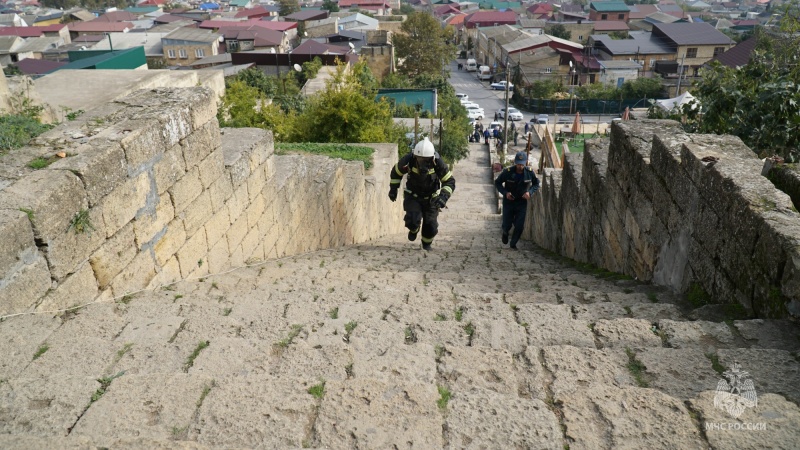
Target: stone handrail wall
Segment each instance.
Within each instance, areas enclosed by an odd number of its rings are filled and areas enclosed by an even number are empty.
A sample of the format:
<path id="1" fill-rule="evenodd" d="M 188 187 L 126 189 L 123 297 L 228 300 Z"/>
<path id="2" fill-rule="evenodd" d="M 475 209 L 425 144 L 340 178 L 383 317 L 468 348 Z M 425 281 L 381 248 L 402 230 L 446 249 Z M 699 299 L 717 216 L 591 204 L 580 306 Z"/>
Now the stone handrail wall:
<path id="1" fill-rule="evenodd" d="M 258 129 L 220 129 L 216 117 L 216 94 L 205 88 L 197 88 L 144 90 L 91 111 L 44 134 L 27 147 L 10 152 L 0 160 L 0 315 L 36 310 L 46 311 L 115 298 L 185 278 L 200 277 L 257 261 L 365 241 L 402 230 L 399 205 L 390 203 L 385 193 L 397 152 L 395 144 L 369 145 L 376 149 L 372 170 L 365 172 L 363 164 L 318 156 L 273 154 L 272 132 Z M 42 170 L 32 170 L 27 164 L 38 157 L 53 162 Z"/>
<path id="2" fill-rule="evenodd" d="M 541 177 L 542 188 L 532 203 L 525 234 L 539 245 L 562 255 L 683 292 L 705 293 L 719 303 L 739 303 L 760 318 L 800 314 L 800 218 L 789 197 L 760 174 L 762 162 L 736 137 L 684 133 L 676 122 L 644 120 L 614 123 L 610 140 L 588 140 L 585 152 L 568 154 L 562 170 L 547 169 Z"/>

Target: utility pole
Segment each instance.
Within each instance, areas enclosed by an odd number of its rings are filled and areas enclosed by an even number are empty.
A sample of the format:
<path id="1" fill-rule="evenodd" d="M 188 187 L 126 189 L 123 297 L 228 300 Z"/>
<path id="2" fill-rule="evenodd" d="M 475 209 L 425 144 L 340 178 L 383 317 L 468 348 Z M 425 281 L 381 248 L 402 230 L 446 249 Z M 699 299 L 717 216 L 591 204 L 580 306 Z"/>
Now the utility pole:
<path id="1" fill-rule="evenodd" d="M 504 119 L 503 132 L 503 145 L 500 156 L 504 156 L 507 148 L 508 138 L 508 133 L 509 93 L 510 73 L 509 62 L 507 58 L 505 70 L 506 68 L 505 103 Z"/>
<path id="2" fill-rule="evenodd" d="M 676 92 L 676 97 L 680 95 L 681 78 L 682 78 L 683 73 L 684 69 L 684 65 L 686 54 L 687 53 L 684 53 L 681 62 L 681 66 L 680 68 L 678 80 Z"/>
<path id="3" fill-rule="evenodd" d="M 440 110 L 439 115 L 439 151 L 441 154 L 442 150 L 442 143 L 443 125 L 442 114 Z"/>

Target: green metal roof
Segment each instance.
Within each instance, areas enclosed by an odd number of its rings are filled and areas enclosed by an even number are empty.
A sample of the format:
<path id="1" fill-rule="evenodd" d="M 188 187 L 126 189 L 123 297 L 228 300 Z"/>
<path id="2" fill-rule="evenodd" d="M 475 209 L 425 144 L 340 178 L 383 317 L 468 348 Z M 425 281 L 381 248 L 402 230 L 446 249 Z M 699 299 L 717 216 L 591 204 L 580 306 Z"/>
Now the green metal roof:
<path id="1" fill-rule="evenodd" d="M 630 11 L 627 5 L 622 1 L 600 1 L 598 2 L 591 2 L 590 9 L 593 9 L 599 12 L 617 12 Z"/>
<path id="2" fill-rule="evenodd" d="M 482 0 L 478 2 L 481 9 L 507 10 L 514 8 L 520 9 L 520 2 L 513 2 L 494 0 Z"/>
<path id="3" fill-rule="evenodd" d="M 129 7 L 124 10 L 133 14 L 146 14 L 151 13 L 156 11 L 160 8 L 156 6 L 150 6 L 146 7 Z"/>
<path id="4" fill-rule="evenodd" d="M 229 3 L 230 6 L 242 7 L 246 7 L 250 2 L 250 0 L 231 0 Z"/>

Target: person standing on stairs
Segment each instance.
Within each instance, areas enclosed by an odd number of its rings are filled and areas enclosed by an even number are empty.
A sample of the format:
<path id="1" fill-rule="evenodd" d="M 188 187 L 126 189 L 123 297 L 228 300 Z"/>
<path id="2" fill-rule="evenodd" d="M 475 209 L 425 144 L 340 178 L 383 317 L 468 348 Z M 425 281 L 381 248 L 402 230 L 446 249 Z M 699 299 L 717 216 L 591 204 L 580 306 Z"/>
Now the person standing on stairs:
<path id="1" fill-rule="evenodd" d="M 503 170 L 495 180 L 495 186 L 503 197 L 502 216 L 502 244 L 509 244 L 509 234 L 513 225 L 514 230 L 510 242 L 510 248 L 516 250 L 516 245 L 523 231 L 527 211 L 528 201 L 539 188 L 540 184 L 539 180 L 531 168 L 527 166 L 527 152 L 521 151 L 515 155 L 514 165 Z"/>
<path id="2" fill-rule="evenodd" d="M 412 152 L 402 157 L 390 172 L 390 184 L 389 199 L 394 202 L 397 198 L 398 192 L 403 176 L 408 175 L 404 191 L 403 208 L 405 212 L 404 222 L 409 231 L 408 236 L 409 241 L 415 241 L 419 232 L 421 231 L 422 248 L 429 251 L 433 240 L 438 232 L 438 216 L 440 209 L 444 207 L 455 189 L 455 180 L 448 166 L 443 160 L 427 137 L 413 148 Z"/>

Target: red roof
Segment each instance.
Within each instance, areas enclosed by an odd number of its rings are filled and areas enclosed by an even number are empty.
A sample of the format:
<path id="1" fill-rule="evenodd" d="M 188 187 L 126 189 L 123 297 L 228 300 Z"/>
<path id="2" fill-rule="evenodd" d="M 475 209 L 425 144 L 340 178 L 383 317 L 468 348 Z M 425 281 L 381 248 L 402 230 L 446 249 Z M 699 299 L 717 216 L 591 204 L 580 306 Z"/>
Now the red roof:
<path id="1" fill-rule="evenodd" d="M 266 29 L 280 31 L 284 31 L 298 27 L 297 26 L 297 22 L 273 21 L 266 21 L 258 19 L 252 19 L 244 21 L 207 20 L 200 23 L 198 27 L 204 29 L 212 29 L 231 28 L 238 27 L 239 29 L 246 28 L 253 25 Z"/>
<path id="2" fill-rule="evenodd" d="M 262 17 L 260 16 L 270 15 L 271 13 L 261 6 L 258 6 L 253 8 L 245 9 L 238 11 L 233 18 Z"/>
<path id="3" fill-rule="evenodd" d="M 347 53 L 351 50 L 347 47 L 345 47 L 321 43 L 310 39 L 305 41 L 291 52 L 293 54 L 315 55 L 328 54 L 333 54 L 342 55 Z"/>
<path id="4" fill-rule="evenodd" d="M 649 4 L 637 4 L 635 5 L 628 5 L 629 9 L 630 9 L 629 16 L 630 19 L 644 19 L 648 15 L 659 11 L 657 5 Z"/>
<path id="5" fill-rule="evenodd" d="M 451 14 L 460 12 L 460 6 L 457 4 L 448 4 L 444 5 L 440 5 L 434 8 L 434 15 L 439 17 L 447 14 Z"/>
<path id="6" fill-rule="evenodd" d="M 126 22 L 99 22 L 92 21 L 88 22 L 74 22 L 67 25 L 71 33 L 72 32 L 123 32 L 127 29 L 129 30 L 134 28 L 133 24 Z"/>
<path id="7" fill-rule="evenodd" d="M 622 31 L 630 29 L 626 23 L 622 21 L 598 21 L 594 23 L 594 31 Z"/>
<path id="8" fill-rule="evenodd" d="M 282 43 L 283 33 L 273 30 L 261 28 L 254 26 L 250 26 L 249 28 L 243 29 L 232 28 L 224 29 L 220 29 L 219 32 L 225 36 L 225 39 L 236 39 L 240 41 L 245 40 L 254 40 L 254 47 L 261 47 L 278 46 Z"/>
<path id="9" fill-rule="evenodd" d="M 0 27 L 0 35 L 5 36 L 16 36 L 25 38 L 32 37 L 41 37 L 44 33 L 43 27 L 16 27 L 12 26 L 10 27 Z"/>
<path id="10" fill-rule="evenodd" d="M 446 23 L 455 27 L 459 27 L 463 26 L 465 19 L 467 15 L 462 13 L 460 14 L 453 15 L 453 16 L 446 20 Z"/>
<path id="11" fill-rule="evenodd" d="M 340 0 L 338 3 L 339 8 L 348 8 L 352 6 L 357 6 L 366 8 L 367 6 L 371 6 L 381 8 L 388 8 L 389 6 L 386 1 L 374 0 Z"/>
<path id="12" fill-rule="evenodd" d="M 27 58 L 19 61 L 17 65 L 21 72 L 28 75 L 35 75 L 47 73 L 68 63 L 62 62 Z"/>
<path id="13" fill-rule="evenodd" d="M 516 24 L 516 13 L 512 11 L 506 11 L 502 12 L 494 11 L 478 11 L 467 16 L 465 20 L 465 24 L 467 28 L 474 28 L 478 26 L 488 26 L 508 24 L 511 25 Z"/>
<path id="14" fill-rule="evenodd" d="M 549 13 L 553 12 L 553 8 L 551 4 L 545 3 L 540 3 L 530 6 L 526 11 L 534 14 Z"/>

